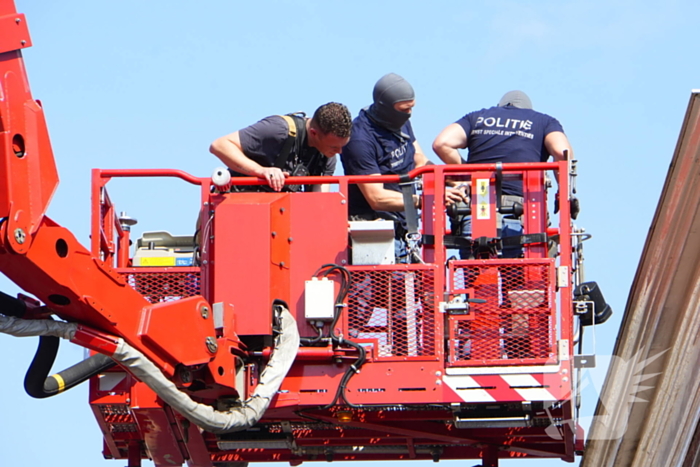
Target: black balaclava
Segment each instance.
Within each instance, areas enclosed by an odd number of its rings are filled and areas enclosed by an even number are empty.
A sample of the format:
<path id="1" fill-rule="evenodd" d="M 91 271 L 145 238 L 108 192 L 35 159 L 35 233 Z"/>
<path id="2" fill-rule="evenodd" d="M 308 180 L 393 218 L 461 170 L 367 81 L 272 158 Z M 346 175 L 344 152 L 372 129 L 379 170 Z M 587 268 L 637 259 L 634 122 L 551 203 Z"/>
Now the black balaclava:
<path id="1" fill-rule="evenodd" d="M 532 109 L 532 104 L 528 96 L 522 91 L 515 90 L 506 93 L 501 99 L 498 104 L 499 107 L 504 107 L 509 105 L 515 107 L 523 109 Z"/>
<path id="2" fill-rule="evenodd" d="M 413 100 L 415 96 L 413 88 L 405 79 L 398 75 L 393 73 L 389 73 L 381 78 L 375 85 L 373 92 L 373 97 L 374 103 L 369 107 L 368 112 L 374 121 L 380 125 L 394 132 L 399 132 L 402 126 L 407 122 L 410 117 L 409 113 L 399 111 L 394 108 L 394 103 Z"/>

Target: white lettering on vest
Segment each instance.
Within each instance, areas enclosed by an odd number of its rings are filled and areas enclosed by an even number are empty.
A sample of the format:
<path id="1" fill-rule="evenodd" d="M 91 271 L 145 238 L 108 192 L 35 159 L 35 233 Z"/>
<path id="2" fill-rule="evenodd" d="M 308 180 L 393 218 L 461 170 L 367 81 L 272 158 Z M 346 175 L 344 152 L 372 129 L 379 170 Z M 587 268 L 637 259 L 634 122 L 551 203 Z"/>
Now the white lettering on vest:
<path id="1" fill-rule="evenodd" d="M 478 117 L 476 122 L 476 126 L 482 123 L 487 127 L 507 128 L 515 130 L 531 130 L 533 122 L 529 120 L 507 119 L 503 122 L 500 117 L 496 118 L 492 117 L 482 118 L 484 117 Z"/>

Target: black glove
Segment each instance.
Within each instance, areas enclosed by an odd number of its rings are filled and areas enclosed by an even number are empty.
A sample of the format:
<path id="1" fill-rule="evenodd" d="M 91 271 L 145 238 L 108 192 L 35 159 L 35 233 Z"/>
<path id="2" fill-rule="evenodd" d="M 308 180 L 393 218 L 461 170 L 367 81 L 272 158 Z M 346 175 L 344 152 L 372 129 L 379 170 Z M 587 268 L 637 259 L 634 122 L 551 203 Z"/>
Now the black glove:
<path id="1" fill-rule="evenodd" d="M 572 219 L 576 220 L 578 215 L 580 212 L 580 205 L 579 201 L 576 197 L 572 197 L 570 201 L 570 215 Z"/>
<path id="2" fill-rule="evenodd" d="M 580 205 L 579 201 L 576 197 L 572 197 L 570 201 L 570 217 L 575 220 L 580 212 Z M 559 212 L 559 194 L 558 192 L 555 198 L 554 209 L 555 214 Z"/>

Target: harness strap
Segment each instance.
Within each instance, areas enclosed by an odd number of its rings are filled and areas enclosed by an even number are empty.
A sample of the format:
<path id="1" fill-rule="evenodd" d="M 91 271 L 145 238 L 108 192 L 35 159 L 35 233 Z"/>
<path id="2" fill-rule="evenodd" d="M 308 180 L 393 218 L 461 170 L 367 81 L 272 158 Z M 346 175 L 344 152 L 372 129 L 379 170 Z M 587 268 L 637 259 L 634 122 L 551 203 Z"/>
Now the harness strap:
<path id="1" fill-rule="evenodd" d="M 278 168 L 283 169 L 286 164 L 297 136 L 297 128 L 295 119 L 289 115 L 279 115 L 287 122 L 288 128 L 288 136 L 280 152 L 275 161 L 274 166 Z"/>
<path id="2" fill-rule="evenodd" d="M 413 234 L 418 232 L 418 220 L 417 209 L 413 201 L 413 189 L 414 183 L 407 174 L 399 175 L 400 183 L 399 183 L 402 192 L 404 204 L 404 210 L 406 218 L 406 229 L 409 234 Z"/>

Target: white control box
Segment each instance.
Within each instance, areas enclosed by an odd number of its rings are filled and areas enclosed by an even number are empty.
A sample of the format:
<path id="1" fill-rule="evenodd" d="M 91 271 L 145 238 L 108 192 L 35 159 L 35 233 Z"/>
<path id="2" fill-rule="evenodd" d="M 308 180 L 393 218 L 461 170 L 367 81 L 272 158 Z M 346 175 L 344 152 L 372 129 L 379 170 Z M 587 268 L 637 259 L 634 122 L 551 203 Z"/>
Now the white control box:
<path id="1" fill-rule="evenodd" d="M 386 220 L 379 220 L 375 221 L 350 221 L 350 235 L 352 242 L 352 265 L 368 265 L 391 264 L 395 264 L 394 245 L 394 222 Z"/>
<path id="2" fill-rule="evenodd" d="M 305 282 L 305 318 L 309 320 L 332 321 L 334 317 L 334 303 L 335 299 L 334 294 L 334 286 L 335 282 L 326 278 L 318 279 L 314 277 L 313 279 Z"/>

